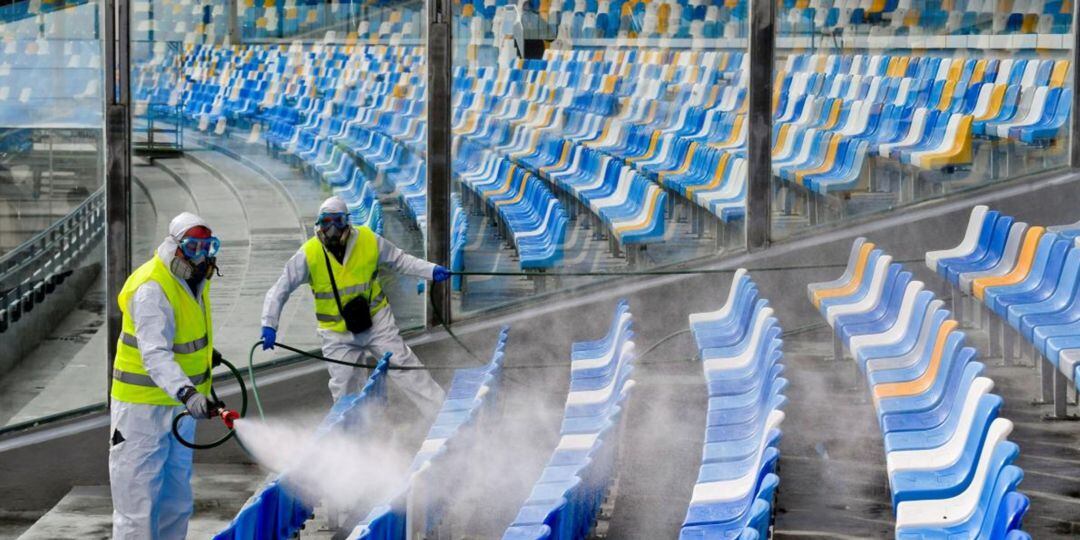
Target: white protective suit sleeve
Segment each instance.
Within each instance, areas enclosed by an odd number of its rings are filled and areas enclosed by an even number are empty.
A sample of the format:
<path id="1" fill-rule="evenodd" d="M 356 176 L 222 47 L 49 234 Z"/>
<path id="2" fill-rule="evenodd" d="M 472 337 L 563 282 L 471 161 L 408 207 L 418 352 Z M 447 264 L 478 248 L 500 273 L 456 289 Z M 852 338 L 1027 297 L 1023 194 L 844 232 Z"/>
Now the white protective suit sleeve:
<path id="1" fill-rule="evenodd" d="M 307 260 L 303 249 L 301 247 L 289 260 L 286 264 L 281 275 L 265 296 L 261 320 L 262 326 L 277 329 L 281 313 L 292 292 L 301 285 L 309 282 L 309 274 Z"/>
<path id="2" fill-rule="evenodd" d="M 175 397 L 184 386 L 190 386 L 191 382 L 175 359 L 172 349 L 175 336 L 175 326 L 173 309 L 160 285 L 151 280 L 137 288 L 128 310 L 132 315 L 139 349 L 142 357 L 144 367 L 153 381 L 170 396 Z"/>
<path id="3" fill-rule="evenodd" d="M 406 275 L 431 280 L 436 265 L 427 261 L 408 254 L 380 235 L 376 235 L 379 252 L 379 265 L 389 268 L 399 273 Z"/>

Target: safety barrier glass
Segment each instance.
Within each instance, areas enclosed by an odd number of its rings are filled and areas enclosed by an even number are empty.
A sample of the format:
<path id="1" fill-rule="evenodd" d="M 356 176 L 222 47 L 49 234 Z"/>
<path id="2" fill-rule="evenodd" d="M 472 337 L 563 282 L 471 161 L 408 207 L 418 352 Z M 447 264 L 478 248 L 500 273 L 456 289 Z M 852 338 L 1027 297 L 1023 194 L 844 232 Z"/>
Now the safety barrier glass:
<path id="1" fill-rule="evenodd" d="M 453 269 L 464 273 L 454 278 L 456 312 L 466 314 L 530 299 L 539 294 L 575 289 L 618 275 L 631 274 L 743 249 L 746 193 L 746 7 L 695 5 L 691 2 L 551 1 L 516 2 L 466 1 L 454 4 L 454 52 L 452 90 Z"/>
<path id="2" fill-rule="evenodd" d="M 748 49 L 753 3 L 688 0 L 458 0 L 450 2 L 449 125 L 431 126 L 429 69 L 448 67 L 427 52 L 428 3 L 413 1 L 356 2 L 137 0 L 130 7 L 132 165 L 130 225 L 133 268 L 152 258 L 177 213 L 198 212 L 221 241 L 212 293 L 218 349 L 241 363 L 260 334 L 263 294 L 274 287 L 288 261 L 310 237 L 323 199 L 338 194 L 348 205 L 350 223 L 367 226 L 408 255 L 426 259 L 432 219 L 448 225 L 451 311 L 436 313 L 415 267 L 388 247 L 379 277 L 399 327 L 407 331 L 623 279 L 745 252 L 747 230 L 764 230 L 768 242 L 804 237 L 901 208 L 1068 166 L 1073 95 L 1074 28 L 1070 3 L 782 0 L 774 4 L 775 67 L 771 79 L 771 175 L 752 186 L 748 142 L 764 125 L 752 125 L 748 85 L 756 60 Z M 37 3 L 23 0 L 0 7 L 0 332 L 7 372 L 50 379 L 12 410 L 0 411 L 0 419 L 21 419 L 100 401 L 107 376 L 81 377 L 95 382 L 71 394 L 77 358 L 94 357 L 81 365 L 104 366 L 103 311 L 111 304 L 99 282 L 104 227 L 101 4 L 81 1 Z M 301 285 L 283 310 L 278 330 L 282 340 L 308 349 L 321 346 L 311 291 Z M 450 215 L 428 208 L 428 162 L 450 164 Z M 54 297 L 67 317 L 45 329 L 29 330 Z M 428 137 L 433 127 L 451 138 L 449 151 L 429 161 Z M 71 396 L 32 413 L 19 411 L 59 388 Z M 767 214 L 747 211 L 748 202 L 768 196 Z"/>
<path id="3" fill-rule="evenodd" d="M 105 224 L 102 35 L 98 1 L 71 1 L 63 2 L 9 2 L 0 7 L 0 389 L 7 397 L 0 402 L 0 426 L 11 425 L 103 401 L 106 369 L 104 332 L 98 332 L 104 316 L 104 228 Z"/>

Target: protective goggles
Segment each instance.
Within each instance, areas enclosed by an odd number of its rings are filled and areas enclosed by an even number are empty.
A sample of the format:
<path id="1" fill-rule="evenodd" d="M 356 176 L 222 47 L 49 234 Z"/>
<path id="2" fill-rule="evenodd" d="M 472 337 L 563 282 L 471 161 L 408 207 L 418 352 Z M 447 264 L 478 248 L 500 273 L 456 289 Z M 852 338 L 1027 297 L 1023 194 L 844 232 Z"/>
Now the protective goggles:
<path id="1" fill-rule="evenodd" d="M 334 227 L 338 229 L 343 229 L 347 227 L 348 223 L 348 215 L 345 213 L 324 213 L 319 215 L 316 221 L 317 226 L 323 229 Z"/>
<path id="2" fill-rule="evenodd" d="M 220 242 L 218 238 L 212 236 L 208 238 L 183 237 L 178 243 L 183 254 L 190 260 L 197 260 L 201 258 L 212 258 L 216 256 L 220 248 Z"/>

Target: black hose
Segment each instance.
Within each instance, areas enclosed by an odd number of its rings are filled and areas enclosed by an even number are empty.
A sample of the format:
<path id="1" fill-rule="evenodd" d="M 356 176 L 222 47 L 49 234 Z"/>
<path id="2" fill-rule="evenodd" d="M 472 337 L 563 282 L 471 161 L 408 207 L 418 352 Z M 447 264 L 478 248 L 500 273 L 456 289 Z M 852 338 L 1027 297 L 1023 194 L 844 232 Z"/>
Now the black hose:
<path id="1" fill-rule="evenodd" d="M 189 412 L 185 410 L 175 416 L 172 422 L 172 434 L 182 446 L 197 450 L 203 450 L 215 448 L 223 444 L 235 436 L 235 429 L 229 429 L 227 434 L 213 442 L 202 444 L 185 440 L 179 433 L 179 423 L 182 418 L 186 416 L 191 416 Z M 220 361 L 231 373 L 237 382 L 240 388 L 241 406 L 239 414 L 242 419 L 246 415 L 248 404 L 247 390 L 243 379 L 236 367 L 223 358 Z M 216 394 L 216 392 L 211 385 L 211 398 L 215 404 L 223 404 Z"/>

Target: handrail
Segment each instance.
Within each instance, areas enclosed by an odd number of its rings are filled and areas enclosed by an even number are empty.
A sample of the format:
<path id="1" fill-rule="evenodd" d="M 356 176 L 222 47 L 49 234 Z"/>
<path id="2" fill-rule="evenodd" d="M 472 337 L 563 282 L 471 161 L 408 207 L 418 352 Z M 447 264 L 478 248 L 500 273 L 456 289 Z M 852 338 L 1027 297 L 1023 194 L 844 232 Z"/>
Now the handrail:
<path id="1" fill-rule="evenodd" d="M 0 257 L 0 326 L 0 332 L 6 330 L 8 319 L 17 320 L 23 310 L 29 311 L 35 302 L 39 302 L 73 271 L 69 261 L 86 253 L 105 230 L 105 205 L 104 188 L 100 188 L 74 210 L 47 228 L 21 244 L 10 252 Z M 4 313 L 5 308 L 11 312 Z"/>

